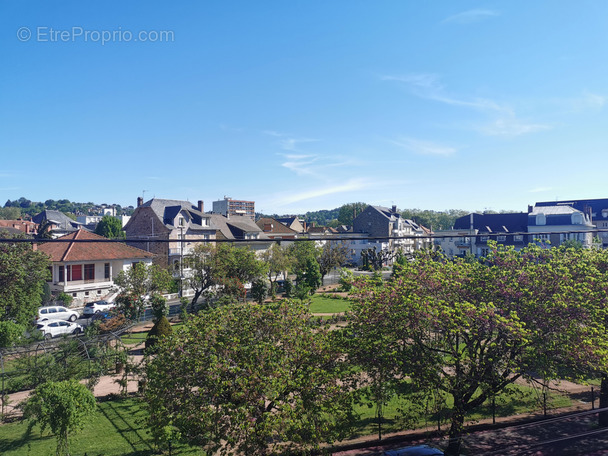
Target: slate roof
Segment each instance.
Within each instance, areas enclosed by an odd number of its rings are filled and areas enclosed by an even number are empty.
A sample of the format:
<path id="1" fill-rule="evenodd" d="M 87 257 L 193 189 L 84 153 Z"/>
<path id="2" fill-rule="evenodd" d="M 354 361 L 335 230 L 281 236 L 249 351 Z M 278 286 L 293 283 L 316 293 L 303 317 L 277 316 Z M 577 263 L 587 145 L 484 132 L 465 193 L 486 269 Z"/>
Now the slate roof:
<path id="1" fill-rule="evenodd" d="M 285 234 L 294 235 L 298 233 L 282 223 L 277 219 L 271 218 L 261 218 L 255 223 L 263 232 L 265 227 L 265 226 L 272 225 L 271 231 L 265 231 L 274 234 Z"/>
<path id="2" fill-rule="evenodd" d="M 40 224 L 47 220 L 59 226 L 61 230 L 69 231 L 77 230 L 80 223 L 73 220 L 63 213 L 64 212 L 53 210 L 46 210 L 32 217 L 32 221 L 37 224 Z"/>
<path id="3" fill-rule="evenodd" d="M 199 208 L 188 201 L 154 198 L 141 205 L 140 207 L 150 207 L 158 218 L 169 229 L 173 229 L 176 227 L 173 223 L 177 215 L 183 210 L 187 212 L 190 217 L 189 229 L 198 230 L 207 230 L 212 229 L 208 226 L 201 224 L 203 217 L 209 217 L 197 209 Z"/>
<path id="4" fill-rule="evenodd" d="M 47 254 L 52 262 L 87 261 L 115 260 L 126 259 L 138 259 L 153 258 L 154 255 L 145 251 L 122 243 L 96 242 L 49 242 L 38 245 L 37 249 Z M 68 234 L 57 239 L 70 240 L 108 240 L 106 238 L 84 230 L 79 230 L 74 233 Z"/>
<path id="5" fill-rule="evenodd" d="M 473 213 L 473 227 L 480 233 L 516 233 L 527 232 L 528 220 L 528 213 L 520 213 L 481 214 L 477 213 Z M 466 230 L 470 229 L 470 214 L 464 216 L 457 218 L 454 223 L 453 230 Z"/>

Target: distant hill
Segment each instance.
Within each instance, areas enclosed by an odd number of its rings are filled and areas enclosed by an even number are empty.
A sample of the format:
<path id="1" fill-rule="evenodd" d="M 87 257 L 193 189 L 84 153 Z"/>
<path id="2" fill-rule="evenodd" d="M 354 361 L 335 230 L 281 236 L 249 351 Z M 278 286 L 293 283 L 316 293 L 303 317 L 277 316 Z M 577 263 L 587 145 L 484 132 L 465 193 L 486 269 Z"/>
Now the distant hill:
<path id="1" fill-rule="evenodd" d="M 21 196 L 18 200 L 7 200 L 3 207 L 6 213 L 15 214 L 17 208 L 21 216 L 31 217 L 45 210 L 56 210 L 68 214 L 72 214 L 76 216 L 81 215 L 103 215 L 103 208 L 114 207 L 117 215 L 131 215 L 135 208 L 131 206 L 124 208 L 117 204 L 95 204 L 90 202 L 84 203 L 72 202 L 66 199 L 56 200 L 49 199 L 44 202 L 34 202 Z"/>

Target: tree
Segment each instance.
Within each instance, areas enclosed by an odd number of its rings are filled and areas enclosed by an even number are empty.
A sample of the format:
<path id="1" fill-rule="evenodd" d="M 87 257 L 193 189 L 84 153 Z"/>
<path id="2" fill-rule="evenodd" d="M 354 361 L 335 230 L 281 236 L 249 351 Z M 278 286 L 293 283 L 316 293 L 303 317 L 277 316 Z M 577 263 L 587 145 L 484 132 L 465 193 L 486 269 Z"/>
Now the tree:
<path id="1" fill-rule="evenodd" d="M 321 277 L 321 283 L 324 277 L 334 268 L 344 265 L 346 263 L 348 250 L 344 241 L 328 241 L 321 248 L 317 259 L 319 266 Z"/>
<path id="2" fill-rule="evenodd" d="M 252 284 L 251 293 L 254 300 L 256 302 L 259 304 L 262 304 L 266 298 L 268 294 L 268 287 L 266 283 L 262 280 L 255 280 Z"/>
<path id="3" fill-rule="evenodd" d="M 521 377 L 532 379 L 532 373 L 539 373 L 550 379 L 560 375 L 575 375 L 588 367 L 601 365 L 607 344 L 601 321 L 605 321 L 606 310 L 590 302 L 582 292 L 580 265 L 571 255 L 557 249 L 542 249 L 533 245 L 520 252 L 494 245 L 485 262 L 450 261 L 436 253 L 424 252 L 415 256 L 414 260 L 405 264 L 390 282 L 383 286 L 364 287 L 359 290 L 359 300 L 353 307 L 351 318 L 352 330 L 361 336 L 360 349 L 368 347 L 367 353 L 356 353 L 358 359 L 376 356 L 374 344 L 381 337 L 385 351 L 397 355 L 389 364 L 380 364 L 400 370 L 390 381 L 397 381 L 409 375 L 415 388 L 431 393 L 438 390 L 454 398 L 451 412 L 450 441 L 446 454 L 458 455 L 465 416 L 472 410 L 498 394 Z"/>
<path id="4" fill-rule="evenodd" d="M 21 216 L 21 212 L 20 208 L 12 207 L 3 207 L 5 208 L 0 208 L 0 219 L 5 220 L 16 220 L 20 218 Z"/>
<path id="5" fill-rule="evenodd" d="M 117 218 L 109 215 L 104 215 L 101 221 L 97 225 L 95 229 L 95 233 L 99 235 L 103 236 L 109 239 L 125 239 L 125 233 L 122 229 L 122 225 L 121 220 Z"/>
<path id="6" fill-rule="evenodd" d="M 277 243 L 273 243 L 266 251 L 262 252 L 261 259 L 266 264 L 266 272 L 271 288 L 270 293 L 273 297 L 276 295 L 277 283 L 281 274 L 285 279 L 287 276 L 287 271 L 291 268 L 292 260 L 289 254 L 288 248 L 284 247 Z"/>
<path id="7" fill-rule="evenodd" d="M 146 338 L 145 343 L 145 348 L 147 349 L 153 347 L 163 338 L 168 336 L 172 334 L 173 330 L 166 316 L 162 315 L 155 323 L 149 332 Z"/>
<path id="8" fill-rule="evenodd" d="M 147 386 L 145 396 L 150 412 L 150 427 L 162 440 L 162 429 L 172 429 L 187 442 L 204 448 L 208 453 L 261 455 L 266 454 L 284 454 L 295 448 L 305 450 L 318 447 L 320 443 L 343 437 L 352 417 L 350 387 L 343 381 L 346 366 L 328 328 L 315 325 L 305 307 L 292 302 L 283 302 L 266 305 L 246 304 L 212 309 L 188 320 L 180 331 L 159 344 L 157 354 L 146 367 Z"/>
<path id="9" fill-rule="evenodd" d="M 203 293 L 219 285 L 227 285 L 223 291 L 229 294 L 230 290 L 238 291 L 239 287 L 232 287 L 238 283 L 242 284 L 250 282 L 264 274 L 264 264 L 255 258 L 255 252 L 246 247 L 240 248 L 224 243 L 216 245 L 198 244 L 184 261 L 191 271 L 186 279 L 187 285 L 195 291 L 191 303 L 194 307 Z"/>
<path id="10" fill-rule="evenodd" d="M 137 263 L 125 271 L 120 271 L 114 281 L 117 286 L 120 287 L 120 293 L 116 300 L 117 305 L 127 318 L 132 319 L 137 318 L 142 312 L 144 308 L 146 299 L 154 295 L 169 289 L 172 283 L 172 278 L 170 274 L 167 270 L 161 268 L 157 265 L 147 265 L 143 263 Z"/>
<path id="11" fill-rule="evenodd" d="M 362 212 L 369 205 L 360 201 L 356 203 L 351 203 L 343 205 L 339 209 L 338 221 L 342 225 L 352 226 L 354 218 Z"/>
<path id="12" fill-rule="evenodd" d="M 36 314 L 36 310 L 41 304 L 44 291 L 44 285 L 49 278 L 50 263 L 47 256 L 42 252 L 33 250 L 30 242 L 0 243 L 0 321 L 12 321 L 17 324 L 29 325 Z M 14 240 L 25 239 L 24 235 L 13 235 Z"/>
<path id="13" fill-rule="evenodd" d="M 75 380 L 69 380 L 60 382 L 48 382 L 37 387 L 33 395 L 25 405 L 24 416 L 41 426 L 42 432 L 48 426 L 55 435 L 57 440 L 56 456 L 69 455 L 69 436 L 84 427 L 85 419 L 95 410 L 96 404 L 94 396 L 86 387 Z"/>

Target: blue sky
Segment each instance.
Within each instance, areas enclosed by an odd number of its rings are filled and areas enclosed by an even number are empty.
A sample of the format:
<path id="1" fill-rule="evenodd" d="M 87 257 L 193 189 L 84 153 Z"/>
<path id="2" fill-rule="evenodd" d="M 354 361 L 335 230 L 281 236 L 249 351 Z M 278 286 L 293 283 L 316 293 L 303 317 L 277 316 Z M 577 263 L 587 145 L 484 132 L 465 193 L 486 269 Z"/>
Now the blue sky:
<path id="1" fill-rule="evenodd" d="M 256 201 L 256 211 L 284 214 L 331 208 L 357 201 L 403 208 L 484 210 L 524 210 L 536 201 L 608 197 L 605 184 L 608 137 L 608 1 L 417 2 L 413 1 L 242 1 L 118 2 L 1 0 L 0 17 L 0 203 L 23 196 L 34 201 L 68 198 L 72 201 L 134 205 L 138 196 L 206 201 L 206 207 L 223 196 Z"/>

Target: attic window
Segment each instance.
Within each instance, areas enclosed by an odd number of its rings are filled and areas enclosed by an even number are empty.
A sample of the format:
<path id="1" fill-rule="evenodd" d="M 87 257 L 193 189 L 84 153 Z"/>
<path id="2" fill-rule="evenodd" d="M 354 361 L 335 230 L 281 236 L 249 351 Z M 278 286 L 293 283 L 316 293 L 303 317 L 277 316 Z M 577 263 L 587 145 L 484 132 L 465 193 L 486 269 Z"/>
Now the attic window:
<path id="1" fill-rule="evenodd" d="M 540 213 L 536 215 L 536 225 L 546 225 L 546 217 L 544 213 Z"/>
<path id="2" fill-rule="evenodd" d="M 572 223 L 573 224 L 582 224 L 583 222 L 582 213 L 573 213 L 571 217 Z"/>
<path id="3" fill-rule="evenodd" d="M 183 217 L 179 217 L 178 220 L 178 225 L 181 227 L 185 226 L 185 221 Z"/>

